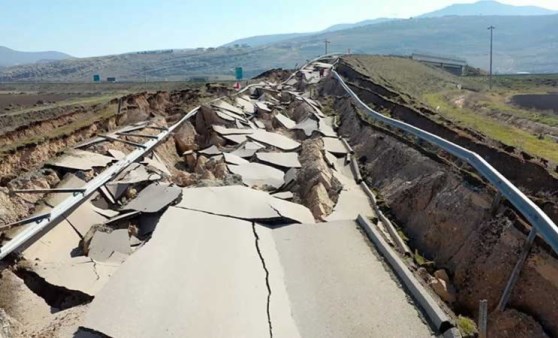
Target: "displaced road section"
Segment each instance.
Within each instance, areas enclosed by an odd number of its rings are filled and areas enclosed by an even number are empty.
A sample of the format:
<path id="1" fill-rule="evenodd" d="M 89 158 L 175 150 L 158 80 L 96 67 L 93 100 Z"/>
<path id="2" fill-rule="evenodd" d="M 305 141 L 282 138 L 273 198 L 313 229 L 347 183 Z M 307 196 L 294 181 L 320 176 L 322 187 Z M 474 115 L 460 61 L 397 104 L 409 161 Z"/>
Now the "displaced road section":
<path id="1" fill-rule="evenodd" d="M 335 133 L 334 118 L 326 116 L 323 105 L 308 96 L 332 65 L 316 62 L 283 83 L 262 82 L 230 97 L 222 97 L 199 107 L 168 129 L 164 120 L 156 124 L 140 123 L 83 143 L 48 163 L 65 178 L 55 187 L 69 189 L 99 184 L 83 198 L 75 194 L 46 195 L 41 211 L 58 210 L 66 199 L 80 199 L 79 205 L 63 214 L 60 220 L 26 247 L 20 247 L 19 276 L 40 286 L 35 291 L 60 313 L 83 304 L 76 316 L 79 327 L 74 336 L 150 337 L 430 337 L 432 332 L 420 311 L 357 225 L 358 215 L 375 221 L 378 217 L 360 184 L 361 180 L 351 147 Z M 147 153 L 136 149 L 143 138 L 155 149 Z M 13 235 L 32 230 L 33 224 L 13 229 Z M 172 139 L 160 136 L 172 133 Z"/>

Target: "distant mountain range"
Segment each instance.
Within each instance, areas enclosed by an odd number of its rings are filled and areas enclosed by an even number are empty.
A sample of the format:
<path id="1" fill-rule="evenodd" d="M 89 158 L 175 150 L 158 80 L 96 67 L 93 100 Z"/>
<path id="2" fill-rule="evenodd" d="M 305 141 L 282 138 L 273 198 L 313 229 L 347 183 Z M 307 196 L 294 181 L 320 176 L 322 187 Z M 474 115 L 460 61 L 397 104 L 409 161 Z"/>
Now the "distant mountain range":
<path id="1" fill-rule="evenodd" d="M 540 7 L 530 6 L 516 6 L 505 4 L 492 0 L 484 0 L 469 4 L 454 4 L 439 10 L 418 16 L 418 18 L 428 18 L 450 16 L 529 16 L 558 14 L 558 11 L 554 11 Z M 360 22 L 334 25 L 318 32 L 265 35 L 255 36 L 241 39 L 228 43 L 222 46 L 233 46 L 237 44 L 243 44 L 255 47 L 306 36 L 349 29 L 401 19 L 379 18 L 380 19 L 365 20 Z"/>
<path id="2" fill-rule="evenodd" d="M 547 15 L 558 14 L 558 12 L 543 8 L 534 6 L 514 6 L 500 3 L 496 1 L 487 0 L 486 0 L 471 4 L 454 4 L 440 10 L 422 15 L 419 17 L 431 17 L 454 16 L 475 16 L 479 15 L 488 16 L 528 16 Z"/>
<path id="3" fill-rule="evenodd" d="M 503 73 L 528 72 L 537 73 L 558 72 L 558 60 L 555 55 L 558 42 L 558 15 L 535 15 L 530 14 L 511 16 L 506 13 L 535 13 L 533 7 L 521 7 L 505 5 L 492 1 L 482 1 L 474 4 L 459 6 L 451 6 L 443 10 L 412 19 L 384 19 L 337 25 L 316 33 L 285 34 L 255 37 L 238 40 L 217 48 L 189 50 L 175 50 L 170 53 L 162 53 L 147 55 L 136 53 L 90 58 L 70 59 L 53 62 L 8 67 L 0 69 L 0 81 L 91 81 L 93 74 L 99 74 L 103 77 L 114 76 L 123 81 L 135 81 L 144 80 L 146 75 L 150 80 L 182 80 L 194 77 L 228 76 L 232 79 L 234 66 L 242 66 L 246 77 L 253 76 L 268 69 L 277 67 L 292 68 L 323 53 L 325 38 L 330 41 L 330 51 L 343 53 L 350 49 L 353 53 L 409 55 L 416 52 L 443 55 L 453 55 L 467 60 L 471 66 L 488 69 L 488 45 L 489 34 L 486 28 L 491 25 L 496 26 L 494 45 L 494 63 L 496 72 Z M 485 15 L 492 8 L 499 8 L 498 16 Z M 484 15 L 453 15 L 456 11 L 460 13 L 480 13 Z"/>
<path id="4" fill-rule="evenodd" d="M 64 53 L 54 51 L 36 52 L 25 52 L 13 50 L 6 47 L 0 46 L 0 67 L 5 67 L 23 64 L 27 64 L 41 62 L 47 62 L 68 59 L 73 57 L 69 55 Z"/>
<path id="5" fill-rule="evenodd" d="M 262 35 L 239 39 L 223 45 L 223 47 L 226 47 L 238 45 L 247 45 L 251 47 L 256 47 L 296 38 L 329 32 L 333 32 L 348 29 L 390 21 L 395 19 L 382 18 L 377 19 L 365 20 L 364 21 L 353 23 L 336 24 L 318 32 L 300 33 L 275 34 L 271 35 Z"/>

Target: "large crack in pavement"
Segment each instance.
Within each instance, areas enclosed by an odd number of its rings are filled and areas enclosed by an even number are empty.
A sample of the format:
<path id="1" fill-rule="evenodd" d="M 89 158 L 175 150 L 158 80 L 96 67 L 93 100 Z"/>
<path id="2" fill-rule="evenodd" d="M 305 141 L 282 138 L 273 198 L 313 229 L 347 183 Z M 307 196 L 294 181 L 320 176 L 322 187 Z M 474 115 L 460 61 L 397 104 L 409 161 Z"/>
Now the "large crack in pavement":
<path id="1" fill-rule="evenodd" d="M 274 337 L 273 336 L 273 330 L 270 311 L 271 297 L 272 292 L 269 280 L 269 272 L 259 246 L 259 241 L 260 239 L 257 233 L 254 221 L 252 224 L 252 228 L 255 239 L 255 246 L 259 257 L 262 263 L 262 266 L 265 272 L 266 287 L 268 291 L 267 302 L 267 309 L 266 307 L 268 322 L 270 338 Z"/>

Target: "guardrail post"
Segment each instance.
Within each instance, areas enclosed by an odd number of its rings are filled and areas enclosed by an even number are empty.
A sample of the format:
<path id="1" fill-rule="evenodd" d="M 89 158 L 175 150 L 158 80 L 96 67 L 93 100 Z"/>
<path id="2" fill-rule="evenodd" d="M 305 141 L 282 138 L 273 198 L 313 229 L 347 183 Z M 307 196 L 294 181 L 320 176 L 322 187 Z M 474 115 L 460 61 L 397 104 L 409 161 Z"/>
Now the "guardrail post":
<path id="1" fill-rule="evenodd" d="M 507 284 L 504 290 L 498 305 L 497 309 L 500 311 L 504 311 L 507 304 L 512 291 L 518 279 L 523 266 L 526 260 L 528 254 L 536 237 L 537 232 L 535 228 L 536 227 L 532 227 L 526 240 L 524 244 L 521 252 L 517 262 L 511 274 Z"/>
<path id="2" fill-rule="evenodd" d="M 480 300 L 479 305 L 479 319 L 478 317 L 479 338 L 487 338 L 487 333 L 488 313 L 487 300 Z"/>

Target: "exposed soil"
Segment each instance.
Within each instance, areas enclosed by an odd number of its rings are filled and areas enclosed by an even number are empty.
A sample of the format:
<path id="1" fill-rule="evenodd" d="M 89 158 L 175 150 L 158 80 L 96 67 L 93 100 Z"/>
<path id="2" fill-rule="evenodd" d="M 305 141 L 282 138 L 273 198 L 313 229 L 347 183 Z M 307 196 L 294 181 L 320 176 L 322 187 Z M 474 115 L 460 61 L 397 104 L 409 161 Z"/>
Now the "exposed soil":
<path id="1" fill-rule="evenodd" d="M 546 160 L 533 157 L 514 148 L 492 141 L 472 130 L 459 127 L 448 120 L 439 122 L 431 118 L 435 113 L 424 107 L 417 109 L 407 104 L 408 98 L 401 97 L 399 94 L 374 83 L 370 79 L 356 71 L 341 60 L 338 67 L 338 73 L 348 79 L 354 92 L 366 103 L 376 108 L 376 110 L 388 113 L 393 117 L 444 138 L 479 154 L 514 184 L 533 198 L 554 221 L 558 221 L 558 206 L 555 195 L 558 190 L 558 179 L 552 174 L 553 168 L 549 168 Z"/>
<path id="2" fill-rule="evenodd" d="M 545 111 L 551 111 L 558 114 L 558 93 L 549 93 L 547 94 L 528 94 L 516 95 L 511 98 L 512 103 L 523 108 L 540 110 Z"/>
<path id="3" fill-rule="evenodd" d="M 477 315 L 479 299 L 488 299 L 490 312 L 494 311 L 509 275 L 517 259 L 528 228 L 505 203 L 493 208 L 495 196 L 494 190 L 463 172 L 442 157 L 421 147 L 414 142 L 379 126 L 375 126 L 364 120 L 347 98 L 338 98 L 333 110 L 340 115 L 340 134 L 349 138 L 359 160 L 367 183 L 381 194 L 396 223 L 401 226 L 410 239 L 410 244 L 428 259 L 435 262 L 436 267 L 446 269 L 456 289 L 457 298 L 452 307 L 459 313 L 473 316 Z M 558 260 L 545 249 L 545 245 L 539 240 L 529 255 L 528 261 L 512 294 L 509 307 L 522 313 L 522 321 L 530 326 L 536 326 L 537 320 L 546 331 L 553 335 L 558 335 L 558 313 L 555 309 L 558 301 Z M 399 108 L 392 103 L 391 108 L 398 117 L 426 129 L 436 125 L 418 112 L 406 107 Z M 359 94 L 374 107 L 386 105 L 385 99 L 365 88 L 355 86 Z M 334 82 L 324 84 L 322 91 L 338 96 L 341 92 Z M 460 140 L 456 131 L 439 129 L 452 138 Z M 499 151 L 479 143 L 478 148 L 495 153 Z M 514 171 L 522 171 L 519 159 L 515 159 Z M 495 322 L 493 327 L 506 326 L 505 322 Z M 503 337 L 518 337 L 514 331 Z M 514 160 L 510 154 L 502 153 L 504 157 Z M 474 142 L 468 137 L 462 136 L 465 141 Z M 345 74 L 355 75 L 349 69 Z M 527 167 L 538 165 L 529 162 Z"/>

